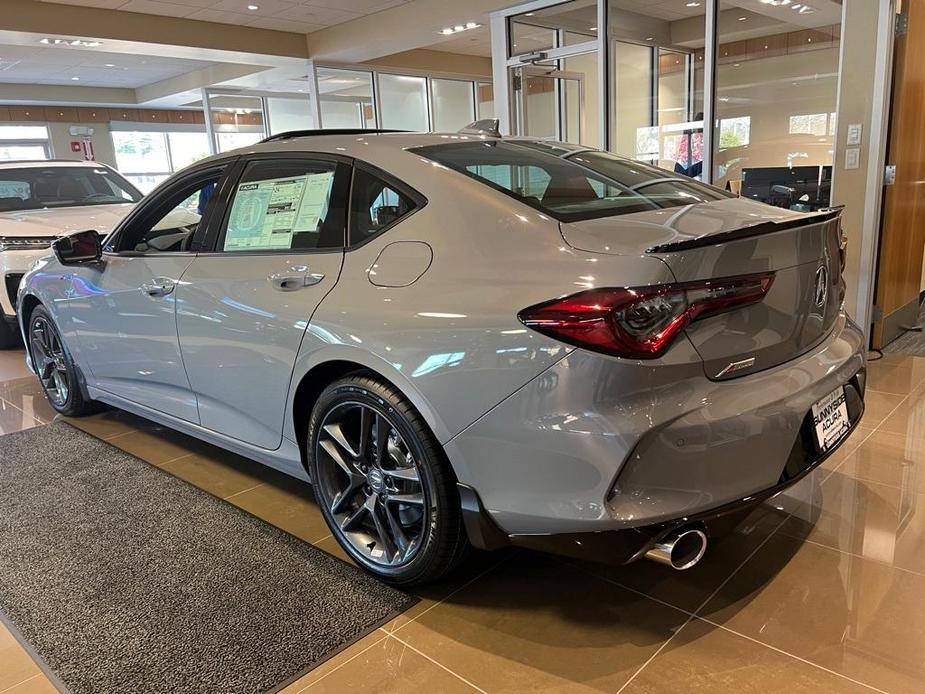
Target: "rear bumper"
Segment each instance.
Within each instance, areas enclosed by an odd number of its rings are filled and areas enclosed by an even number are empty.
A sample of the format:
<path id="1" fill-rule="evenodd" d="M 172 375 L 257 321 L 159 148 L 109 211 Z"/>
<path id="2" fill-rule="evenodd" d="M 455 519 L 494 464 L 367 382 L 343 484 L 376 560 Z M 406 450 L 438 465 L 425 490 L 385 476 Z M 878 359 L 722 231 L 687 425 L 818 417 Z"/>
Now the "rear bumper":
<path id="1" fill-rule="evenodd" d="M 863 409 L 865 351 L 862 332 L 842 315 L 830 335 L 815 349 L 790 362 L 756 374 L 721 382 L 707 380 L 691 344 L 679 342 L 659 364 L 612 359 L 578 350 L 568 356 L 447 443 L 446 449 L 460 482 L 476 491 L 488 517 L 504 536 L 519 545 L 574 544 L 575 539 L 594 546 L 599 534 L 621 531 L 630 549 L 677 526 L 680 521 L 725 519 L 790 485 L 825 459 L 806 450 L 805 421 L 811 405 L 841 385 L 853 382 L 857 397 L 852 426 L 859 422 Z"/>

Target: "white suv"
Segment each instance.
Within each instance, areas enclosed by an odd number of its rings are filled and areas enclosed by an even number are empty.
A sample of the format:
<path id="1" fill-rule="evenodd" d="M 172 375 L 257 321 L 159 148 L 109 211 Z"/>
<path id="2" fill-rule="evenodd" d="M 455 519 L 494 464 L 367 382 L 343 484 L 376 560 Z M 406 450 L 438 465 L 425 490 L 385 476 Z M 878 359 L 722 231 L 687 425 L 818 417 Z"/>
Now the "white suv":
<path id="1" fill-rule="evenodd" d="M 0 348 L 12 347 L 18 340 L 15 303 L 20 280 L 36 259 L 49 253 L 51 243 L 55 238 L 77 231 L 94 229 L 104 236 L 129 212 L 142 195 L 134 186 L 114 170 L 97 162 L 60 161 L 20 161 L 0 163 L 0 271 L 3 281 L 0 291 Z"/>

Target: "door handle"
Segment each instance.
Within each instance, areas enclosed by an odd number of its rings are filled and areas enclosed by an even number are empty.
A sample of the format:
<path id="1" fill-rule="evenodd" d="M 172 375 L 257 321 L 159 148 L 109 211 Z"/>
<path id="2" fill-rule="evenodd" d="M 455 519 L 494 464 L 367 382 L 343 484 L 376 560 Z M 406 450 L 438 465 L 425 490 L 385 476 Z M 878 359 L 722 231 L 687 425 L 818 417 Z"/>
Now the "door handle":
<path id="1" fill-rule="evenodd" d="M 307 266 L 293 266 L 286 272 L 268 274 L 268 281 L 272 284 L 275 289 L 282 291 L 294 291 L 309 286 L 317 284 L 324 279 L 324 275 L 320 273 L 311 273 Z"/>
<path id="2" fill-rule="evenodd" d="M 141 286 L 142 291 L 153 297 L 170 295 L 172 293 L 176 285 L 174 281 L 168 278 L 156 278 L 150 282 L 144 283 Z"/>

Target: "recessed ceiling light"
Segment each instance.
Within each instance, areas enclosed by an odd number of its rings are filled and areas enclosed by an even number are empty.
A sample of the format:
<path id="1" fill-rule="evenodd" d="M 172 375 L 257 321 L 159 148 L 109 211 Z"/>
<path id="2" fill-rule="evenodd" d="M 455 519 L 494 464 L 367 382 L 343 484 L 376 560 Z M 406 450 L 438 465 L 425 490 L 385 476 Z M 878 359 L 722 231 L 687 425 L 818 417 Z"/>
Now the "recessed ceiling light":
<path id="1" fill-rule="evenodd" d="M 104 63 L 104 67 L 111 68 L 115 67 L 115 65 L 110 63 L 106 63 L 105 65 Z"/>
<path id="2" fill-rule="evenodd" d="M 446 36 L 480 27 L 481 25 L 475 22 L 467 22 L 465 25 L 461 24 L 441 29 L 438 33 L 442 35 Z"/>
<path id="3" fill-rule="evenodd" d="M 529 12 L 524 15 L 528 17 L 534 16 L 535 13 L 533 12 Z"/>
<path id="4" fill-rule="evenodd" d="M 738 21 L 746 21 L 748 18 L 745 16 L 743 16 L 738 18 Z"/>
<path id="5" fill-rule="evenodd" d="M 255 4 L 251 4 L 247 5 L 247 10 L 254 11 L 259 10 L 259 6 Z"/>
<path id="6" fill-rule="evenodd" d="M 701 5 L 701 2 L 694 1 L 692 2 L 687 2 L 686 5 L 688 7 L 697 7 Z"/>
<path id="7" fill-rule="evenodd" d="M 651 37 L 646 37 L 645 41 L 653 41 L 654 39 L 654 37 L 649 36 Z"/>
<path id="8" fill-rule="evenodd" d="M 79 81 L 80 78 L 78 76 L 74 76 L 70 78 L 72 79 L 70 80 L 75 81 Z"/>

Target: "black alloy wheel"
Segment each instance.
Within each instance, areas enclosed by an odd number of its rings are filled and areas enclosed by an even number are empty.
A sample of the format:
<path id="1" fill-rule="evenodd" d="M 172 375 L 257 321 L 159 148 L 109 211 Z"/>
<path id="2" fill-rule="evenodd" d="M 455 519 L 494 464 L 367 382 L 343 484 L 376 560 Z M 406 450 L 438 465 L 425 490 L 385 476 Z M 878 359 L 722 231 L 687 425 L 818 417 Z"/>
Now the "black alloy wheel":
<path id="1" fill-rule="evenodd" d="M 99 403 L 85 398 L 77 378 L 77 372 L 67 347 L 51 316 L 41 304 L 35 308 L 29 317 L 28 328 L 28 346 L 33 367 L 39 379 L 46 397 L 57 412 L 70 416 L 78 416 L 99 411 L 100 407 Z"/>
<path id="2" fill-rule="evenodd" d="M 450 570 L 462 557 L 468 544 L 463 528 L 455 479 L 442 453 L 420 416 L 405 398 L 392 387 L 363 375 L 341 380 L 325 389 L 315 406 L 309 426 L 310 467 L 315 493 L 327 524 L 343 549 L 361 566 L 381 579 L 404 586 L 431 581 Z"/>
<path id="3" fill-rule="evenodd" d="M 30 328 L 30 341 L 33 364 L 44 391 L 50 402 L 57 408 L 65 407 L 71 394 L 71 379 L 64 348 L 56 328 L 45 315 L 33 316 Z"/>

